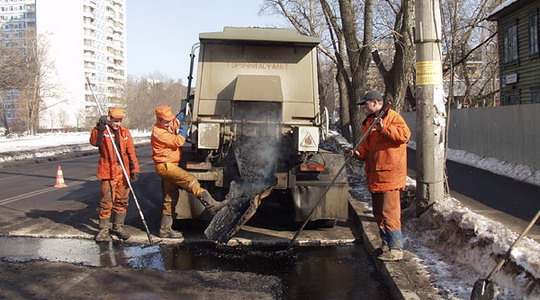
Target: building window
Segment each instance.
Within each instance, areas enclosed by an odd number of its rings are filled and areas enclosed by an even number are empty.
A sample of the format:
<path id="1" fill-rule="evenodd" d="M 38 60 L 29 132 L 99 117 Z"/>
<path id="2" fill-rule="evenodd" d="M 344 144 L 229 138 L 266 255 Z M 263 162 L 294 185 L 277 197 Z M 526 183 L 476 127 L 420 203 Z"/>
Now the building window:
<path id="1" fill-rule="evenodd" d="M 534 87 L 532 88 L 531 89 L 531 103 L 540 103 L 540 87 Z"/>
<path id="2" fill-rule="evenodd" d="M 507 91 L 503 92 L 503 105 L 515 105 L 520 104 L 520 91 L 518 90 L 509 90 L 511 91 Z"/>
<path id="3" fill-rule="evenodd" d="M 539 35 L 538 28 L 538 13 L 536 12 L 529 16 L 529 22 L 528 26 L 529 36 L 529 48 L 530 56 L 533 57 L 538 57 L 539 55 L 539 43 L 538 39 Z"/>
<path id="4" fill-rule="evenodd" d="M 518 58 L 518 38 L 517 25 L 517 21 L 513 21 L 504 26 L 503 31 L 503 61 L 505 64 L 509 64 L 517 62 Z"/>

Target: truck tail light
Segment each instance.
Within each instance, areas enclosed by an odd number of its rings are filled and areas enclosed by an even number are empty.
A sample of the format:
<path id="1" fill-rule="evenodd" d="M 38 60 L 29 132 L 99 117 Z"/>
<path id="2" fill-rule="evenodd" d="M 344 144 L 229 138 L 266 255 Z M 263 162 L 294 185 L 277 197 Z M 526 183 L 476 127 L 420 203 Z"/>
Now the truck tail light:
<path id="1" fill-rule="evenodd" d="M 300 165 L 300 171 L 311 172 L 320 172 L 324 171 L 325 167 L 323 164 L 304 164 Z"/>

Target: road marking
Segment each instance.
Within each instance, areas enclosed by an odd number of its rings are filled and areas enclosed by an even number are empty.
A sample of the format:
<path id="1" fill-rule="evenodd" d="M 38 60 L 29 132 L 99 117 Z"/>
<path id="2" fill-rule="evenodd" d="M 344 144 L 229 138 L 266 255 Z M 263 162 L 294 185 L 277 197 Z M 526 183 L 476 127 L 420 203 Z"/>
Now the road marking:
<path id="1" fill-rule="evenodd" d="M 34 196 L 46 193 L 54 190 L 58 190 L 59 189 L 54 187 L 50 187 L 48 188 L 47 188 L 31 192 L 0 200 L 0 205 L 3 205 L 28 198 Z M 97 179 L 96 175 L 91 177 L 89 177 L 82 180 L 74 181 L 70 181 L 70 186 L 73 186 L 82 184 L 89 181 L 93 181 Z"/>

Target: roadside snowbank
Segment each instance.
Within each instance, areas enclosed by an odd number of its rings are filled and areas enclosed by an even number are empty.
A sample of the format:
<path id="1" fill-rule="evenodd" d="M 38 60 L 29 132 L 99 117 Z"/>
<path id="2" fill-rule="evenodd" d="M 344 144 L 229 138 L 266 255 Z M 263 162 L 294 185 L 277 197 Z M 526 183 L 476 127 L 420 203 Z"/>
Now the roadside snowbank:
<path id="1" fill-rule="evenodd" d="M 414 254 L 432 278 L 435 285 L 444 299 L 469 299 L 474 282 L 479 279 L 484 279 L 508 250 L 519 234 L 512 231 L 502 224 L 478 214 L 463 206 L 458 200 L 448 197 L 438 202 L 417 219 L 412 211 L 405 209 L 403 213 L 403 224 L 406 250 Z M 540 245 L 526 236 L 512 252 L 509 260 L 493 279 L 500 288 L 497 299 L 540 299 Z M 524 178 L 531 172 L 530 168 L 502 162 L 495 159 L 482 159 L 464 152 L 451 150 L 452 155 L 448 155 L 450 160 L 474 166 L 516 179 Z M 351 193 L 355 198 L 371 207 L 371 195 L 367 189 L 364 176 L 363 165 L 355 160 L 349 168 L 349 181 L 352 189 Z M 341 149 L 349 149 L 353 146 L 334 132 L 331 140 Z M 407 192 L 414 194 L 416 187 L 415 179 L 407 178 Z M 521 180 L 538 185 L 538 181 Z M 414 142 L 407 146 L 415 148 Z M 476 165 L 477 161 L 481 166 Z"/>
<path id="2" fill-rule="evenodd" d="M 24 160 L 36 160 L 72 153 L 97 151 L 97 148 L 89 144 L 90 132 L 78 132 L 76 133 L 50 133 L 33 136 L 28 136 L 12 138 L 0 137 L 0 164 Z M 132 130 L 131 133 L 136 144 L 148 143 L 150 134 L 148 131 L 140 131 Z"/>

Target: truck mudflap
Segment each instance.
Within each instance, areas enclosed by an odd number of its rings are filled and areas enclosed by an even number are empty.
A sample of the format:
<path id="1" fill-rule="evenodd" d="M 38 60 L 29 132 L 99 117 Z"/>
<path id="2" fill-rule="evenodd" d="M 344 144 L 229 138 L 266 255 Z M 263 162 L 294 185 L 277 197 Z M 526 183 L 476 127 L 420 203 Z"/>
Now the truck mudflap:
<path id="1" fill-rule="evenodd" d="M 277 182 L 270 186 L 259 183 L 251 183 L 247 182 L 240 184 L 231 181 L 230 191 L 225 200 L 230 202 L 227 206 L 218 211 L 204 232 L 205 236 L 209 239 L 222 243 L 227 243 L 233 235 L 237 233 L 246 222 L 254 215 L 262 200 L 271 194 Z"/>
<path id="2" fill-rule="evenodd" d="M 334 153 L 325 150 L 321 150 L 320 155 L 322 155 L 325 165 L 326 171 L 318 175 L 316 179 L 306 180 L 299 180 L 300 176 L 297 174 L 295 183 L 290 187 L 293 200 L 295 212 L 294 217 L 296 222 L 304 222 L 313 208 L 320 201 L 318 205 L 314 210 L 309 221 L 324 220 L 346 220 L 348 216 L 349 187 L 345 171 L 338 174 L 339 168 L 344 164 L 345 160 L 342 154 Z M 323 200 L 321 202 L 321 196 L 327 188 L 329 188 Z M 328 187 L 332 182 L 336 178 L 332 186 Z"/>
<path id="3" fill-rule="evenodd" d="M 311 216 L 310 221 L 319 220 L 346 220 L 348 216 L 348 184 L 341 182 L 337 182 L 329 189 L 325 197 L 315 209 Z M 295 212 L 295 222 L 302 222 L 306 220 L 312 208 L 316 205 L 322 194 L 328 186 L 329 182 L 297 182 L 297 185 L 291 189 Z"/>

